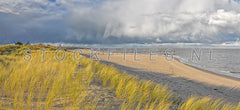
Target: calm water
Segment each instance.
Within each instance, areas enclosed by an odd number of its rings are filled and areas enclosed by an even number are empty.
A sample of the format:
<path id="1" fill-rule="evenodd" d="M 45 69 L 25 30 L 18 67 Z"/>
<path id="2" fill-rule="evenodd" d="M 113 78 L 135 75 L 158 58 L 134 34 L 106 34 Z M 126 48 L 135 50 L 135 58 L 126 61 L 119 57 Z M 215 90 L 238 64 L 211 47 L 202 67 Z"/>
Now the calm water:
<path id="1" fill-rule="evenodd" d="M 175 57 L 179 59 L 182 62 L 199 68 L 211 71 L 216 73 L 225 75 L 233 77 L 240 78 L 240 49 L 200 49 L 196 50 L 192 49 L 176 49 Z"/>
<path id="2" fill-rule="evenodd" d="M 160 48 L 153 48 L 155 49 L 151 49 L 152 53 L 160 55 L 166 55 L 166 50 L 169 54 L 173 53 L 174 58 L 176 58 L 180 61 L 186 64 L 196 67 L 206 70 L 211 71 L 215 73 L 224 75 L 237 78 L 240 78 L 240 49 L 206 49 L 208 48 L 203 49 L 183 48 L 168 49 Z M 141 48 L 142 49 L 137 49 L 137 53 L 145 54 L 149 54 L 150 52 L 150 50 L 149 49 Z M 124 52 L 124 49 L 119 48 L 117 49 L 112 49 L 109 51 L 114 52 Z M 125 49 L 126 53 L 134 53 L 136 49 Z M 101 51 L 109 52 L 108 51 L 108 49 L 101 49 Z"/>

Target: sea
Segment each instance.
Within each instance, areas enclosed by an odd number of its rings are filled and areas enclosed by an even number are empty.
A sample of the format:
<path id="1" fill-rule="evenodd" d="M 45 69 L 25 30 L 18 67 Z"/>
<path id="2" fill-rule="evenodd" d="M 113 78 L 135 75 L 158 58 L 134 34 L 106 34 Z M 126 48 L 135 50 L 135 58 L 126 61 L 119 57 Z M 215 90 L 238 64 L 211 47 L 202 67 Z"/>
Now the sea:
<path id="1" fill-rule="evenodd" d="M 174 57 L 178 59 L 181 62 L 198 68 L 213 72 L 219 74 L 229 76 L 231 77 L 240 79 L 240 49 L 221 49 L 217 48 L 213 49 L 209 48 L 202 48 L 198 49 L 194 48 L 182 48 L 180 49 L 176 49 Z"/>

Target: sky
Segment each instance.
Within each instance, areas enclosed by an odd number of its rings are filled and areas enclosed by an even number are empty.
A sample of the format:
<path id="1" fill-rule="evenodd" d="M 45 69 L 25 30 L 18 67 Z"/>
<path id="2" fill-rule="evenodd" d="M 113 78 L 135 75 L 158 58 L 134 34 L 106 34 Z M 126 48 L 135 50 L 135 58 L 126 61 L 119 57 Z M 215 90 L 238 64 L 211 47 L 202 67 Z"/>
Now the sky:
<path id="1" fill-rule="evenodd" d="M 58 42 L 74 44 L 125 44 L 186 44 L 217 45 L 227 45 L 232 44 L 240 47 L 240 0 L 0 0 L 0 44 L 14 43 L 18 41 L 25 42 L 29 41 L 32 43 L 58 43 Z"/>

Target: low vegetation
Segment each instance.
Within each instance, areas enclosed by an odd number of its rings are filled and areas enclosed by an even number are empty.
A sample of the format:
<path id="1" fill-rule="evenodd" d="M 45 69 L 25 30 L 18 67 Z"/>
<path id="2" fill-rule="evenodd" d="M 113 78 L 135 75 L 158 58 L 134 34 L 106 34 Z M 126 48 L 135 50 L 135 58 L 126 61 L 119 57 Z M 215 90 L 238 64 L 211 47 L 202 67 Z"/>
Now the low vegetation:
<path id="1" fill-rule="evenodd" d="M 40 109 L 84 109 L 88 110 L 101 109 L 116 109 L 127 110 L 131 109 L 142 110 L 144 109 L 149 110 L 167 110 L 171 109 L 176 110 L 210 110 L 214 109 L 231 110 L 240 110 L 240 105 L 234 105 L 226 103 L 221 100 L 215 100 L 209 97 L 200 97 L 194 96 L 185 101 L 181 101 L 177 98 L 173 96 L 171 91 L 167 89 L 167 86 L 154 83 L 150 81 L 140 80 L 135 76 L 130 75 L 117 70 L 114 67 L 105 65 L 95 61 L 91 61 L 90 59 L 83 57 L 81 61 L 75 61 L 71 52 L 66 52 L 65 60 L 61 61 L 57 61 L 54 56 L 57 47 L 40 45 L 34 46 L 28 46 L 24 45 L 20 46 L 10 45 L 0 46 L 0 109 Z M 32 61 L 23 61 L 23 51 L 28 48 L 32 50 Z M 45 60 L 42 62 L 42 52 L 38 50 L 42 48 L 48 49 L 45 56 Z"/>

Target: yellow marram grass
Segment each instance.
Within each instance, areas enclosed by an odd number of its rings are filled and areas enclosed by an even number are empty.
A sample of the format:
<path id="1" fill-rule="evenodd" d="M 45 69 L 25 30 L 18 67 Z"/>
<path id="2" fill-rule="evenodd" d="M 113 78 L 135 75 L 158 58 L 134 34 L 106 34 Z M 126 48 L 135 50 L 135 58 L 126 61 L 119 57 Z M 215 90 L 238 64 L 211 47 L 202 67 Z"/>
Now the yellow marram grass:
<path id="1" fill-rule="evenodd" d="M 32 60 L 28 62 L 24 61 L 22 55 L 18 56 L 10 55 L 2 55 L 1 60 L 0 67 L 2 71 L 0 71 L 1 107 L 4 109 L 20 109 L 33 108 L 38 109 L 40 108 L 51 109 L 58 104 L 60 106 L 68 104 L 72 107 L 78 107 L 79 105 L 77 101 L 81 98 L 81 95 L 87 95 L 82 98 L 88 97 L 86 84 L 90 82 L 91 79 L 86 80 L 80 78 L 82 77 L 77 77 L 73 80 L 73 73 L 83 74 L 81 71 L 76 71 L 78 64 L 72 60 L 70 53 L 66 53 L 66 59 L 60 62 L 55 59 L 53 55 L 55 54 L 51 51 L 46 53 L 46 60 L 42 63 L 42 53 L 39 51 L 33 51 L 32 56 Z M 88 78 L 89 77 L 93 77 L 88 74 L 83 75 Z M 79 94 L 84 92 L 87 94 Z"/>
<path id="2" fill-rule="evenodd" d="M 15 46 L 7 45 L 5 46 L 0 46 L 0 69 L 1 67 L 0 76 L 0 109 L 60 109 L 98 109 L 98 107 L 100 96 L 92 97 L 91 90 L 89 89 L 92 83 L 98 83 L 108 88 L 108 91 L 112 91 L 118 99 L 123 99 L 122 103 L 119 107 L 119 109 L 126 110 L 132 109 L 141 110 L 166 110 L 170 109 L 187 110 L 208 110 L 212 109 L 233 110 L 240 110 L 240 104 L 236 106 L 230 104 L 226 104 L 220 100 L 214 100 L 209 97 L 198 98 L 194 96 L 183 102 L 175 102 L 171 92 L 167 87 L 160 84 L 157 84 L 150 81 L 140 80 L 135 76 L 129 75 L 116 70 L 114 67 L 101 64 L 84 57 L 81 61 L 74 61 L 72 53 L 66 51 L 66 58 L 62 61 L 58 61 L 54 58 L 56 47 L 37 45 L 39 46 Z M 32 60 L 28 62 L 23 60 L 23 51 L 27 48 L 32 49 Z M 39 49 L 42 47 L 47 48 L 51 51 L 46 52 L 45 61 L 42 61 L 42 52 L 35 49 Z M 111 104 L 108 99 L 105 104 Z M 103 107 L 112 107 L 107 105 Z M 59 55 L 59 59 L 63 56 Z M 82 67 L 78 68 L 80 64 Z"/>
<path id="3" fill-rule="evenodd" d="M 218 109 L 225 110 L 240 110 L 240 102 L 238 106 L 234 106 L 230 104 L 224 104 L 224 102 L 219 99 L 217 100 L 213 100 L 213 99 L 209 97 L 205 97 L 201 98 L 194 96 L 193 96 L 185 102 L 180 106 L 179 110 L 220 110 Z"/>

